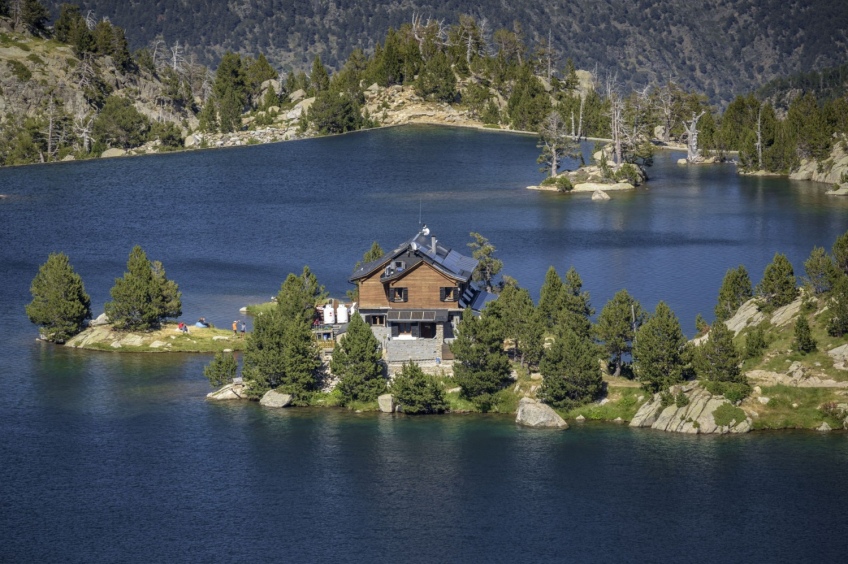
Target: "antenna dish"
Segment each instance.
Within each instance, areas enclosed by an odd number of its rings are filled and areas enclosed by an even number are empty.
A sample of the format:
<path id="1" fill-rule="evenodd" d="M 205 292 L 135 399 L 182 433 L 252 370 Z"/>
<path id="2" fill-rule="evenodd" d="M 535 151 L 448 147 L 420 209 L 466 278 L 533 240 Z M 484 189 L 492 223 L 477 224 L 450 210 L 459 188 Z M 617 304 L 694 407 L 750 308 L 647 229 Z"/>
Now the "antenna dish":
<path id="1" fill-rule="evenodd" d="M 413 251 L 417 251 L 418 249 L 418 244 L 414 242 L 413 241 L 410 245 L 410 247 L 412 250 Z"/>
<path id="2" fill-rule="evenodd" d="M 429 228 L 425 225 L 424 225 L 421 232 L 424 236 L 428 236 L 430 233 L 430 232 Z"/>

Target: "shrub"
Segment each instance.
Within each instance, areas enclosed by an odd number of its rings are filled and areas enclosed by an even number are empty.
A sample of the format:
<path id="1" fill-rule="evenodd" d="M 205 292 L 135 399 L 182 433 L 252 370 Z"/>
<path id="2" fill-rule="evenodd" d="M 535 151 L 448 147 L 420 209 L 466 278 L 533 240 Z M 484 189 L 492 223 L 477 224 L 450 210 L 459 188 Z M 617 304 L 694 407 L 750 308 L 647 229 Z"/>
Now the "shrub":
<path id="1" fill-rule="evenodd" d="M 211 362 L 204 369 L 204 376 L 209 380 L 211 387 L 217 387 L 229 383 L 235 377 L 237 369 L 237 363 L 233 354 L 229 353 L 217 352 Z"/>
<path id="2" fill-rule="evenodd" d="M 806 317 L 804 315 L 800 315 L 797 320 L 794 329 L 794 337 L 793 346 L 801 353 L 806 354 L 816 350 L 817 344 L 812 334 L 811 329 Z"/>
<path id="3" fill-rule="evenodd" d="M 716 409 L 713 413 L 713 416 L 716 424 L 720 426 L 725 426 L 729 425 L 733 422 L 739 423 L 747 418 L 745 412 L 741 409 L 732 405 L 727 404 L 723 404 Z"/>
<path id="4" fill-rule="evenodd" d="M 675 397 L 675 403 L 676 407 L 681 408 L 687 406 L 690 402 L 689 398 L 682 392 L 679 392 Z"/>
<path id="5" fill-rule="evenodd" d="M 767 343 L 764 330 L 762 325 L 758 325 L 748 333 L 746 343 L 745 354 L 746 358 L 758 358 L 767 347 Z"/>
<path id="6" fill-rule="evenodd" d="M 721 395 L 734 404 L 746 398 L 752 391 L 750 385 L 745 382 L 707 381 L 709 382 L 703 382 L 705 389 L 714 395 Z"/>
<path id="7" fill-rule="evenodd" d="M 573 185 L 571 181 L 568 176 L 563 175 L 556 177 L 556 184 L 558 192 L 569 192 L 573 190 Z"/>
<path id="8" fill-rule="evenodd" d="M 641 178 L 639 172 L 635 165 L 629 163 L 625 163 L 615 172 L 614 179 L 618 182 L 626 181 L 634 185 L 640 184 Z"/>
<path id="9" fill-rule="evenodd" d="M 27 82 L 32 78 L 32 74 L 27 67 L 18 61 L 14 60 L 8 60 L 7 64 L 11 67 L 12 73 L 20 82 Z"/>
<path id="10" fill-rule="evenodd" d="M 404 413 L 413 414 L 440 413 L 446 411 L 448 406 L 441 386 L 434 376 L 425 374 L 415 362 L 404 363 L 401 371 L 395 378 L 391 385 L 391 392 L 394 396 L 396 402 L 401 405 Z"/>

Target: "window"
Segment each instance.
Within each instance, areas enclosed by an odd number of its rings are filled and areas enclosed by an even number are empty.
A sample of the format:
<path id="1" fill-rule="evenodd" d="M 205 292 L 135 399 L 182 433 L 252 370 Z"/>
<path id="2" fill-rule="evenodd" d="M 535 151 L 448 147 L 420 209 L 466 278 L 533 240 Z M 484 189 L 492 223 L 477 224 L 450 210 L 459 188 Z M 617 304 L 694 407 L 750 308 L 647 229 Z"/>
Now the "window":
<path id="1" fill-rule="evenodd" d="M 446 302 L 454 302 L 458 301 L 459 295 L 459 287 L 441 287 L 440 290 L 440 297 L 441 301 Z"/>
<path id="2" fill-rule="evenodd" d="M 436 327 L 434 323 L 421 323 L 420 326 L 420 337 L 423 338 L 431 339 L 436 337 Z"/>
<path id="3" fill-rule="evenodd" d="M 412 336 L 412 323 L 399 323 L 398 326 L 398 334 L 403 335 Z"/>
<path id="4" fill-rule="evenodd" d="M 405 288 L 394 287 L 389 289 L 389 301 L 394 302 L 408 302 L 408 290 L 409 289 Z"/>
<path id="5" fill-rule="evenodd" d="M 371 315 L 370 318 L 370 324 L 373 326 L 385 326 L 386 322 L 386 315 Z"/>

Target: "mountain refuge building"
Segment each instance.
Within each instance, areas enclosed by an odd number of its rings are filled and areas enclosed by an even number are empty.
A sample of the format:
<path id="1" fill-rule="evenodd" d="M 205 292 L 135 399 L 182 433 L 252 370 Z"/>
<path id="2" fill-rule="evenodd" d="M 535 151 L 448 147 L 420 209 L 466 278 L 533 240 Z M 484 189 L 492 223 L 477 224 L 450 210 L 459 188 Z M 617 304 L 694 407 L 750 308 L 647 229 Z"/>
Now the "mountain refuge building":
<path id="1" fill-rule="evenodd" d="M 397 363 L 413 360 L 417 362 L 439 362 L 453 358 L 448 345 L 454 338 L 456 326 L 465 308 L 469 307 L 476 313 L 497 296 L 477 287 L 471 280 L 478 263 L 476 259 L 463 255 L 442 243 L 424 226 L 416 235 L 379 259 L 359 266 L 348 280 L 358 286 L 359 296 L 358 312 L 370 326 L 383 348 L 386 362 Z"/>

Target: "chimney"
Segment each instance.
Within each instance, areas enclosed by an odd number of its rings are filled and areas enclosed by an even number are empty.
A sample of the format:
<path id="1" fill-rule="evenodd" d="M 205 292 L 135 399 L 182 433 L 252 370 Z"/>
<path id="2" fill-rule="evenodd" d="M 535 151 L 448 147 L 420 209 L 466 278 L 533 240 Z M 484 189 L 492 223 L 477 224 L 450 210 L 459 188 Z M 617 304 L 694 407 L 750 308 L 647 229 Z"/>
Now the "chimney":
<path id="1" fill-rule="evenodd" d="M 432 252 L 435 256 L 437 253 L 437 240 L 435 236 L 431 238 L 432 244 Z"/>

